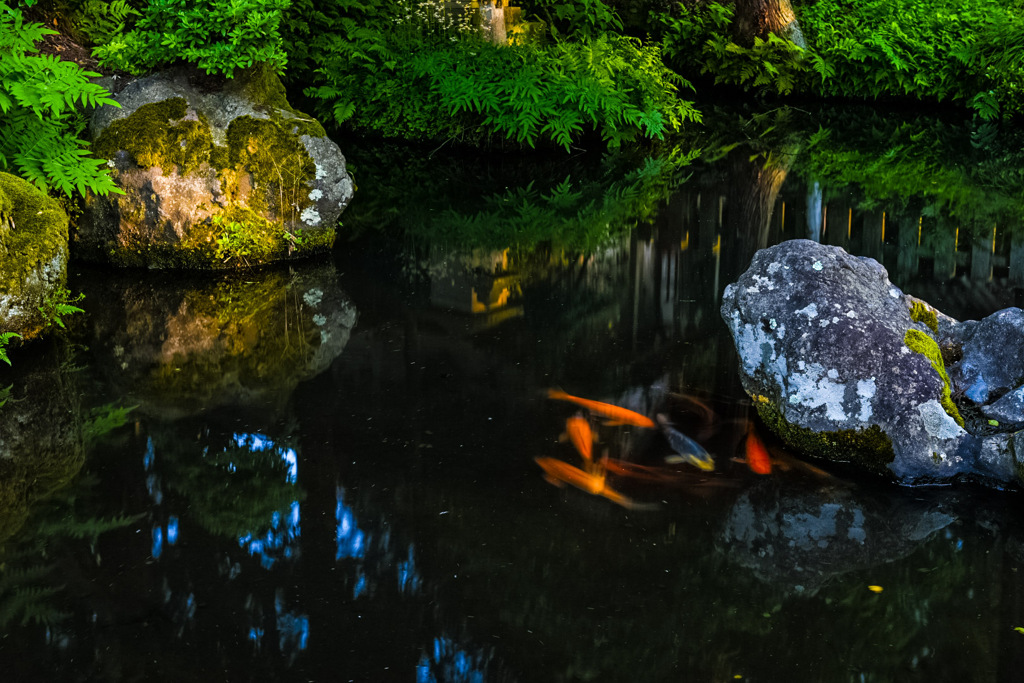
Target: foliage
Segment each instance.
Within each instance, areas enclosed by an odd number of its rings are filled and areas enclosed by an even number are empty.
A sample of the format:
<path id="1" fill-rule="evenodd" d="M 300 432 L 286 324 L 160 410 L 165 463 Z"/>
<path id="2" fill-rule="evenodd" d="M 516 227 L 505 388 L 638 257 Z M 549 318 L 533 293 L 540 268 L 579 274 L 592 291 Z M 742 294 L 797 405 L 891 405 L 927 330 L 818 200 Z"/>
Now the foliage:
<path id="1" fill-rule="evenodd" d="M 87 190 L 99 194 L 119 192 L 103 166 L 104 162 L 89 155 L 88 147 L 79 137 L 84 128 L 84 120 L 76 109 L 81 106 L 95 107 L 107 104 L 117 105 L 106 90 L 87 79 L 99 75 L 83 70 L 74 63 L 60 60 L 56 55 L 36 55 L 35 43 L 45 35 L 57 33 L 39 24 L 25 21 L 20 10 L 10 7 L 5 0 L 0 0 L 0 169 L 11 169 L 43 190 L 52 188 L 70 196 L 75 191 L 84 194 Z"/>
<path id="2" fill-rule="evenodd" d="M 786 94 L 793 92 L 830 97 L 876 98 L 889 97 L 956 101 L 986 119 L 1020 112 L 1024 107 L 1024 17 L 1005 0 L 821 0 L 800 5 L 799 20 L 808 45 L 806 49 L 778 36 L 756 41 L 752 47 L 739 46 L 729 35 L 734 7 L 716 2 L 680 6 L 678 12 L 660 14 L 667 63 L 683 73 L 698 71 L 714 75 L 715 82 Z"/>
<path id="3" fill-rule="evenodd" d="M 287 62 L 287 56 L 279 29 L 283 14 L 290 6 L 290 0 L 149 0 L 132 30 L 95 49 L 94 53 L 104 65 L 138 74 L 156 66 L 183 61 L 192 63 L 207 73 L 232 78 L 237 70 L 264 64 L 281 74 Z"/>
<path id="4" fill-rule="evenodd" d="M 559 16 L 555 36 L 566 40 L 507 45 L 487 42 L 475 32 L 448 25 L 443 31 L 424 24 L 419 31 L 391 5 L 338 0 L 315 7 L 299 0 L 289 30 L 306 56 L 298 61 L 299 73 L 308 72 L 306 94 L 318 101 L 318 111 L 335 121 L 387 136 L 423 140 L 455 140 L 476 143 L 499 141 L 517 146 L 556 145 L 567 148 L 594 131 L 612 147 L 639 138 L 658 139 L 678 129 L 685 120 L 699 121 L 699 114 L 690 103 L 678 99 L 678 89 L 690 85 L 663 65 L 659 47 L 609 31 L 599 32 L 597 26 L 615 26 L 611 10 L 597 0 L 586 3 L 586 8 L 604 8 L 595 16 L 570 3 L 549 3 L 545 9 Z"/>
<path id="5" fill-rule="evenodd" d="M 547 20 L 547 24 L 555 38 L 565 37 L 583 39 L 616 33 L 622 31 L 623 23 L 617 12 L 602 0 L 580 0 L 576 2 L 565 0 L 538 0 L 536 6 Z"/>
<path id="6" fill-rule="evenodd" d="M 47 295 L 42 305 L 38 309 L 42 315 L 47 327 L 55 325 L 65 330 L 65 326 L 62 316 L 78 313 L 83 313 L 84 309 L 74 305 L 84 299 L 84 294 L 73 295 L 64 287 L 60 286 Z"/>
<path id="7" fill-rule="evenodd" d="M 423 50 L 421 46 L 387 46 L 383 65 L 368 53 L 360 64 L 349 51 L 330 54 L 317 73 L 326 83 L 308 90 L 339 123 L 350 119 L 357 127 L 375 129 L 387 136 L 480 141 L 495 137 L 531 147 L 543 142 L 568 149 L 588 131 L 596 131 L 612 148 L 637 138 L 662 139 L 666 134 L 678 130 L 685 120 L 699 121 L 699 112 L 677 96 L 678 87 L 689 84 L 663 66 L 659 49 L 630 38 L 609 34 L 591 40 L 556 43 L 550 46 L 500 46 L 468 39 Z M 335 46 L 343 41 L 335 36 Z"/>
<path id="8" fill-rule="evenodd" d="M 103 45 L 113 41 L 126 32 L 126 28 L 133 17 L 139 17 L 141 13 L 125 0 L 86 0 L 76 11 L 77 26 L 94 45 Z"/>
<path id="9" fill-rule="evenodd" d="M 129 420 L 129 413 L 139 406 L 119 406 L 114 403 L 109 403 L 91 410 L 88 419 L 83 422 L 82 429 L 83 442 L 88 446 L 96 442 L 105 435 L 127 424 Z"/>
<path id="10" fill-rule="evenodd" d="M 912 198 L 920 205 L 916 208 L 925 216 L 951 215 L 966 227 L 1015 223 L 1024 210 L 1024 136 L 1015 129 L 990 122 L 936 119 L 931 117 L 887 116 L 846 108 L 822 111 L 815 115 L 815 127 L 806 138 L 793 170 L 809 182 L 820 182 L 827 195 L 831 188 L 843 188 L 843 193 L 858 192 L 865 208 L 887 207 L 888 211 L 905 204 Z"/>
<path id="11" fill-rule="evenodd" d="M 639 224 L 650 221 L 686 177 L 693 153 L 676 147 L 650 155 L 636 155 L 623 150 L 603 156 L 586 155 L 570 163 L 544 158 L 524 167 L 521 178 L 499 161 L 492 168 L 485 159 L 468 160 L 459 155 L 435 155 L 418 163 L 409 159 L 408 151 L 382 145 L 366 151 L 367 159 L 357 161 L 363 172 L 374 175 L 374 182 L 363 190 L 362 201 L 350 207 L 346 224 L 351 231 L 392 229 L 404 239 L 419 245 L 447 244 L 466 249 L 500 250 L 510 248 L 521 253 L 548 246 L 555 250 L 588 251 L 599 247 Z M 453 208 L 448 198 L 460 195 L 459 209 Z"/>
<path id="12" fill-rule="evenodd" d="M 663 30 L 662 40 L 667 61 L 673 67 L 684 73 L 698 71 L 703 74 L 713 74 L 716 84 L 727 84 L 775 91 L 781 94 L 790 94 L 806 77 L 805 51 L 790 40 L 771 33 L 766 40 L 756 36 L 752 46 L 741 46 L 732 39 L 730 30 L 735 10 L 734 6 L 712 2 L 693 6 L 681 5 L 677 13 L 661 13 L 658 18 Z"/>
<path id="13" fill-rule="evenodd" d="M 281 245 L 282 240 L 287 243 L 289 253 L 296 247 L 300 246 L 305 242 L 300 229 L 293 234 L 284 229 L 281 224 L 265 220 L 254 214 L 248 219 L 236 220 L 230 212 L 226 214 L 218 214 L 212 217 L 212 223 L 220 229 L 215 242 L 215 257 L 224 262 L 237 260 L 248 266 L 252 262 L 266 261 Z"/>
<path id="14" fill-rule="evenodd" d="M 994 118 L 1001 112 L 1019 112 L 1024 104 L 1024 16 L 1001 0 L 826 0 L 803 7 L 801 18 L 811 50 L 817 54 L 815 69 L 821 80 L 816 89 L 820 94 L 865 97 L 888 95 L 908 96 L 920 99 L 955 100 L 971 107 L 983 118 Z"/>
<path id="15" fill-rule="evenodd" d="M 657 17 L 663 28 L 663 47 L 667 62 L 682 73 L 695 72 L 714 75 L 715 83 L 746 85 L 757 87 L 768 86 L 783 94 L 791 92 L 802 69 L 802 50 L 791 42 L 773 34 L 766 41 L 756 37 L 752 48 L 739 45 L 731 39 L 729 30 L 735 11 L 734 6 L 713 3 L 696 6 L 680 6 L 678 13 L 662 13 Z"/>
<path id="16" fill-rule="evenodd" d="M 11 362 L 6 352 L 6 348 L 11 339 L 16 337 L 20 339 L 22 335 L 14 332 L 7 332 L 3 333 L 0 333 L 0 360 L 11 366 Z"/>

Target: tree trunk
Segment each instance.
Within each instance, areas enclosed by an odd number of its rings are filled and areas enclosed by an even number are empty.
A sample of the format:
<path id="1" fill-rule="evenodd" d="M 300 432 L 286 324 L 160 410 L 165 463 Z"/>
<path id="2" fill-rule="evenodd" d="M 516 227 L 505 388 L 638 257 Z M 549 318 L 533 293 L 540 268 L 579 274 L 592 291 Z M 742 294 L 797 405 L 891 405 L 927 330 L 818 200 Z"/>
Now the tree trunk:
<path id="1" fill-rule="evenodd" d="M 733 29 L 734 38 L 738 44 L 748 46 L 753 44 L 755 38 L 767 39 L 768 34 L 773 33 L 789 39 L 801 47 L 807 47 L 797 20 L 789 0 L 734 0 L 735 10 Z"/>

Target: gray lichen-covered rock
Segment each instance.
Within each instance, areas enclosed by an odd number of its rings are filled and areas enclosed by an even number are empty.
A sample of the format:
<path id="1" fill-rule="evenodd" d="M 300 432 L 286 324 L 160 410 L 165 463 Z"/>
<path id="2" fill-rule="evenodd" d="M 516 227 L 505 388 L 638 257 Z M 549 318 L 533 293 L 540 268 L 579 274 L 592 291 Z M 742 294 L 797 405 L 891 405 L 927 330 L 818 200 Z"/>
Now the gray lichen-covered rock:
<path id="1" fill-rule="evenodd" d="M 39 309 L 65 283 L 68 257 L 68 216 L 56 201 L 26 181 L 6 173 L 0 173 L 0 333 L 16 333 L 27 339 L 38 336 L 47 325 Z"/>
<path id="2" fill-rule="evenodd" d="M 1007 308 L 992 314 L 969 328 L 963 336 L 962 349 L 962 358 L 951 371 L 951 376 L 958 386 L 963 387 L 965 396 L 976 404 L 985 404 L 1024 384 L 1024 311 L 1018 308 Z"/>
<path id="3" fill-rule="evenodd" d="M 793 240 L 758 252 L 738 282 L 726 288 L 721 310 L 739 352 L 742 384 L 765 421 L 791 446 L 810 454 L 837 461 L 856 462 L 875 472 L 889 471 L 902 483 L 940 482 L 965 473 L 1000 482 L 1017 481 L 1017 465 L 1010 433 L 970 433 L 951 395 L 956 392 L 947 375 L 941 349 L 959 343 L 957 324 L 891 284 L 884 268 L 872 259 L 853 256 L 840 249 L 805 240 Z"/>
<path id="4" fill-rule="evenodd" d="M 318 122 L 290 107 L 278 77 L 264 69 L 242 74 L 211 89 L 192 80 L 190 71 L 181 69 L 152 75 L 129 84 L 116 96 L 122 108 L 102 107 L 95 111 L 90 126 L 94 153 L 109 160 L 113 177 L 125 195 L 89 196 L 74 241 L 76 252 L 86 258 L 129 266 L 198 268 L 231 268 L 302 256 L 331 248 L 338 218 L 353 196 L 353 184 L 343 155 Z"/>
<path id="5" fill-rule="evenodd" d="M 997 399 L 989 405 L 983 406 L 981 409 L 986 418 L 996 421 L 1005 427 L 1019 428 L 1024 427 L 1024 386 L 1021 386 Z"/>

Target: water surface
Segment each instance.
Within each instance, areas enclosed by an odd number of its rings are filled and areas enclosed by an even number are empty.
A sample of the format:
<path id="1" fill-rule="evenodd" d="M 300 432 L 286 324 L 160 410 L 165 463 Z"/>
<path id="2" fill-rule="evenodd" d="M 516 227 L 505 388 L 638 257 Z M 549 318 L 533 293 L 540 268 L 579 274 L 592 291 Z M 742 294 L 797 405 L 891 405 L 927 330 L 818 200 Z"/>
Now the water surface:
<path id="1" fill-rule="evenodd" d="M 896 284 L 959 318 L 979 317 L 1022 300 L 1020 217 L 1012 160 L 982 177 L 950 164 L 964 125 L 895 121 L 870 144 L 872 126 L 822 117 L 791 130 L 752 118 L 655 155 L 483 158 L 367 146 L 351 151 L 361 192 L 345 216 L 347 236 L 329 259 L 231 275 L 119 274 L 74 264 L 70 286 L 85 293 L 88 314 L 73 323 L 70 337 L 16 357 L 1 429 L 0 660 L 10 680 L 553 681 L 805 681 L 1013 680 L 1022 662 L 1024 532 L 1019 494 L 965 482 L 939 489 L 903 489 L 835 467 L 827 479 L 795 469 L 758 477 L 737 461 L 751 408 L 738 383 L 735 354 L 717 309 L 722 291 L 747 265 L 756 247 L 805 236 L 881 259 Z M 671 418 L 715 455 L 716 470 L 652 482 L 619 478 L 611 483 L 641 506 L 634 509 L 543 481 L 535 456 L 581 464 L 571 445 L 558 439 L 575 407 L 545 398 L 549 387 Z M 600 453 L 661 467 L 667 446 L 656 433 L 597 424 Z M 935 175 L 893 187 L 908 171 L 883 165 L 902 134 L 920 141 L 900 157 Z M 672 394 L 699 397 L 717 416 L 709 427 L 689 402 Z M 827 119 L 834 143 L 813 136 Z M 1001 144 L 979 137 L 978 155 Z"/>

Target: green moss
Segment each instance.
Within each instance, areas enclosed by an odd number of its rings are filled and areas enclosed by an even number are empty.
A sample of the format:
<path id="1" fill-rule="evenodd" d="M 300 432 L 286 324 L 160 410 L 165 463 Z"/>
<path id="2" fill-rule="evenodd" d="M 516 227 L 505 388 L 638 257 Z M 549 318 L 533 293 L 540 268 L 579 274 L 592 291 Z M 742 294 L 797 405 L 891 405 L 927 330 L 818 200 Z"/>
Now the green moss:
<path id="1" fill-rule="evenodd" d="M 57 257 L 63 258 L 66 265 L 68 232 L 68 217 L 57 202 L 23 179 L 0 171 L 0 193 L 3 197 L 3 213 L 7 227 L 2 236 L 5 253 L 0 262 L 0 296 L 12 296 L 21 298 L 33 309 L 42 304 L 47 293 L 41 285 L 37 291 L 25 291 L 25 286 L 30 274 Z M 40 314 L 38 320 L 19 317 L 0 318 L 0 332 L 17 332 L 27 339 L 37 336 L 45 326 Z M 64 284 L 62 280 L 51 284 L 59 286 Z M 63 264 L 60 269 L 63 278 Z"/>
<path id="2" fill-rule="evenodd" d="M 847 430 L 831 432 L 820 432 L 794 425 L 787 420 L 769 398 L 762 396 L 754 396 L 754 404 L 761 418 L 783 441 L 804 453 L 833 462 L 854 462 L 877 474 L 888 473 L 887 465 L 894 460 L 893 442 L 878 425 L 873 425 L 865 430 Z"/>
<path id="3" fill-rule="evenodd" d="M 1 187 L 0 190 L 0 256 L 6 256 L 7 252 L 7 236 L 11 231 L 13 224 L 13 203 Z"/>
<path id="4" fill-rule="evenodd" d="M 303 231 L 299 236 L 300 241 L 295 245 L 294 250 L 296 254 L 309 255 L 328 252 L 333 246 L 336 238 L 336 229 L 333 227 L 319 229 L 308 234 Z"/>
<path id="5" fill-rule="evenodd" d="M 111 158 L 120 150 L 126 150 L 138 165 L 145 167 L 160 167 L 166 175 L 176 166 L 180 174 L 184 176 L 198 169 L 203 162 L 210 162 L 213 142 L 209 124 L 204 115 L 199 114 L 195 120 L 184 120 L 188 107 L 185 98 L 178 97 L 141 106 L 129 116 L 115 121 L 103 131 L 93 148 L 97 156 Z"/>
<path id="6" fill-rule="evenodd" d="M 229 166 L 249 171 L 252 175 L 254 190 L 249 202 L 257 211 L 264 207 L 280 220 L 296 221 L 301 210 L 312 203 L 308 197 L 310 181 L 315 180 L 316 166 L 298 138 L 273 121 L 244 116 L 232 120 L 227 132 L 229 155 Z"/>
<path id="7" fill-rule="evenodd" d="M 0 186 L 0 222 L 3 222 L 13 217 L 13 212 L 14 206 L 13 202 L 4 190 Z"/>
<path id="8" fill-rule="evenodd" d="M 226 146 L 218 145 L 214 145 L 210 152 L 209 164 L 216 169 L 224 169 L 228 168 L 230 161 L 230 154 L 228 149 Z"/>
<path id="9" fill-rule="evenodd" d="M 943 386 L 939 401 L 946 412 L 963 428 L 964 421 L 951 397 L 951 382 L 946 372 L 940 350 L 937 344 L 930 336 L 916 329 L 907 329 L 904 341 L 906 346 L 915 352 L 925 356 L 939 375 L 943 382 Z"/>
<path id="10" fill-rule="evenodd" d="M 244 92 L 252 101 L 262 103 L 266 106 L 271 118 L 295 135 L 308 135 L 312 137 L 326 137 L 326 131 L 317 120 L 293 108 L 288 101 L 285 89 L 276 73 L 265 66 L 260 66 L 253 71 Z"/>
<path id="11" fill-rule="evenodd" d="M 924 302 L 915 300 L 911 305 L 910 312 L 911 319 L 916 322 L 920 322 L 928 326 L 934 332 L 938 332 L 938 325 L 937 314 L 935 310 Z"/>

